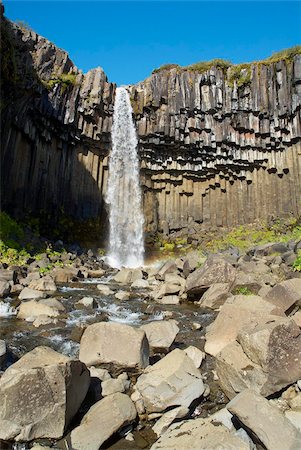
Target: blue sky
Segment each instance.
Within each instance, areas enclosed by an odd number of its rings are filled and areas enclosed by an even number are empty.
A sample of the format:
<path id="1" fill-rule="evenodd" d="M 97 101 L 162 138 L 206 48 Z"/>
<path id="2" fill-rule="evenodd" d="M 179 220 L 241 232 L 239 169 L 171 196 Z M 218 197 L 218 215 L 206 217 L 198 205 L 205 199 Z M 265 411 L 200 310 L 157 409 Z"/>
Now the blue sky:
<path id="1" fill-rule="evenodd" d="M 166 63 L 175 63 L 186 65 L 199 61 L 220 58 L 228 59 L 235 63 L 246 62 L 265 58 L 275 51 L 300 44 L 301 16 L 301 3 L 297 1 L 235 1 L 231 2 L 225 1 L 136 1 L 24 1 L 4 0 L 5 15 L 12 20 L 22 20 L 29 24 L 34 30 L 67 51 L 77 67 L 85 71 L 97 66 L 102 66 L 110 80 L 119 84 L 132 84 L 146 78 L 154 68 Z"/>

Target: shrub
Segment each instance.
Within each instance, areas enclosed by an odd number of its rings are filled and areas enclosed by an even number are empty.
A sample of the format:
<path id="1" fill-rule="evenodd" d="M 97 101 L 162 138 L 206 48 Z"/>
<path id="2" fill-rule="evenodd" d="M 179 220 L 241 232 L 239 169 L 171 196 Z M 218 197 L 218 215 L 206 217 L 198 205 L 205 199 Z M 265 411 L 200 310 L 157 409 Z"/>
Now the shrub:
<path id="1" fill-rule="evenodd" d="M 156 73 L 163 72 L 161 71 L 167 70 L 167 71 L 172 69 L 175 68 L 180 68 L 182 67 L 177 64 L 169 63 L 171 64 L 165 64 L 161 66 L 160 67 L 153 70 L 152 72 L 153 74 Z"/>
<path id="2" fill-rule="evenodd" d="M 236 295 L 254 295 L 254 294 L 248 287 L 244 286 L 239 286 L 241 287 L 238 287 L 233 290 L 233 294 Z"/>
<path id="3" fill-rule="evenodd" d="M 295 272 L 296 271 L 301 272 L 301 250 L 299 250 L 298 253 L 297 257 L 293 264 L 293 268 Z"/>

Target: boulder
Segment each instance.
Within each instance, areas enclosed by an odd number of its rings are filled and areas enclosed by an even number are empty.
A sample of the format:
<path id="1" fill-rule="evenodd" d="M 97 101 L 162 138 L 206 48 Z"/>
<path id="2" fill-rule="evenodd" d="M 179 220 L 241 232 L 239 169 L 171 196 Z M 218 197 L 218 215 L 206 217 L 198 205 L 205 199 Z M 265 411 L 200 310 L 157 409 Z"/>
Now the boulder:
<path id="1" fill-rule="evenodd" d="M 46 294 L 43 292 L 39 290 L 35 290 L 28 287 L 25 287 L 21 292 L 18 297 L 20 300 L 24 300 L 37 299 L 46 297 Z"/>
<path id="2" fill-rule="evenodd" d="M 105 296 L 112 295 L 115 293 L 110 289 L 108 285 L 100 284 L 99 285 L 98 283 L 97 288 L 100 292 L 101 294 Z"/>
<path id="3" fill-rule="evenodd" d="M 199 368 L 201 366 L 202 362 L 205 357 L 205 355 L 201 350 L 196 347 L 192 346 L 188 346 L 190 347 L 185 348 L 184 351 L 187 355 L 194 363 L 196 367 L 197 368 Z"/>
<path id="4" fill-rule="evenodd" d="M 291 320 L 287 318 L 276 318 L 264 324 L 263 323 L 255 327 L 242 329 L 237 337 L 238 342 L 234 342 L 225 347 L 220 353 L 216 355 L 216 369 L 221 387 L 228 397 L 232 398 L 239 392 L 250 387 L 265 397 L 279 391 L 285 387 L 301 378 L 301 333 L 299 327 Z"/>
<path id="5" fill-rule="evenodd" d="M 48 275 L 40 279 L 31 281 L 28 287 L 30 289 L 41 291 L 46 291 L 53 292 L 57 291 L 57 288 L 53 279 L 53 278 Z"/>
<path id="6" fill-rule="evenodd" d="M 23 302 L 20 304 L 17 316 L 18 319 L 24 319 L 30 321 L 34 321 L 35 318 L 41 315 L 47 316 L 50 317 L 56 317 L 60 315 L 60 311 L 56 308 L 46 305 L 36 301 L 37 300 L 31 300 L 29 301 Z"/>
<path id="7" fill-rule="evenodd" d="M 181 287 L 179 284 L 167 283 L 162 283 L 162 284 L 158 286 L 158 288 L 153 291 L 152 296 L 154 300 L 158 301 L 164 297 L 170 295 L 177 294 L 181 291 Z"/>
<path id="8" fill-rule="evenodd" d="M 78 269 L 69 267 L 71 268 L 55 268 L 52 272 L 52 276 L 54 280 L 54 282 L 61 283 L 68 283 L 77 279 L 78 273 Z"/>
<path id="9" fill-rule="evenodd" d="M 136 417 L 137 413 L 134 405 L 130 398 L 126 395 L 121 393 L 115 393 L 101 400 L 92 406 L 83 418 L 79 426 L 74 429 L 71 433 L 71 440 L 72 448 L 78 450 L 98 450 L 104 442 L 122 427 L 132 422 Z"/>
<path id="10" fill-rule="evenodd" d="M 92 365 L 89 369 L 91 378 L 97 378 L 101 381 L 104 381 L 112 378 L 108 370 L 107 369 L 97 368 L 93 366 Z"/>
<path id="11" fill-rule="evenodd" d="M 232 284 L 234 280 L 236 275 L 236 271 L 233 266 L 217 255 L 210 255 L 207 259 L 203 266 L 191 273 L 188 277 L 186 281 L 186 291 L 188 295 L 203 294 L 212 284 L 221 283 L 227 283 Z"/>
<path id="12" fill-rule="evenodd" d="M 114 281 L 118 283 L 125 284 L 130 284 L 134 282 L 139 279 L 143 279 L 143 275 L 141 269 L 135 269 L 123 268 L 119 270 L 119 271 L 113 278 Z"/>
<path id="13" fill-rule="evenodd" d="M 250 444 L 247 443 L 224 426 L 222 424 L 214 423 L 207 419 L 197 418 L 199 419 L 184 421 L 171 425 L 167 432 L 162 435 L 159 440 L 152 445 L 151 450 L 216 450 L 251 450 Z"/>
<path id="14" fill-rule="evenodd" d="M 189 407 L 191 403 L 202 395 L 204 391 L 204 387 L 200 371 L 195 366 L 192 360 L 182 350 L 176 349 L 152 366 L 147 367 L 144 374 L 139 377 L 135 386 L 135 390 L 132 398 L 139 404 L 139 408 L 145 409 L 147 413 L 157 412 L 161 412 L 168 408 L 175 406 L 184 406 Z"/>
<path id="15" fill-rule="evenodd" d="M 207 291 L 203 294 L 201 298 L 197 303 L 199 305 L 205 308 L 214 309 L 218 309 L 222 305 L 223 305 L 230 294 L 229 289 L 230 291 L 230 285 L 227 283 L 216 283 L 211 285 Z"/>
<path id="16" fill-rule="evenodd" d="M 89 278 L 100 278 L 104 276 L 105 274 L 105 270 L 101 269 L 93 270 L 89 269 L 87 270 Z"/>
<path id="17" fill-rule="evenodd" d="M 0 280 L 0 298 L 4 297 L 10 293 L 11 287 L 9 282 L 4 280 Z"/>
<path id="18" fill-rule="evenodd" d="M 284 412 L 285 416 L 299 432 L 300 434 L 301 432 L 301 410 L 288 410 Z"/>
<path id="19" fill-rule="evenodd" d="M 295 321 L 297 325 L 301 328 L 301 310 L 299 310 L 290 317 Z"/>
<path id="20" fill-rule="evenodd" d="M 7 349 L 6 348 L 6 344 L 4 340 L 0 340 L 0 370 L 1 370 L 5 363 L 6 359 L 6 353 Z"/>
<path id="21" fill-rule="evenodd" d="M 283 311 L 288 312 L 297 302 L 301 306 L 301 278 L 294 278 L 292 279 L 286 280 L 276 285 L 266 294 L 265 299 L 267 301 L 282 309 Z"/>
<path id="22" fill-rule="evenodd" d="M 156 302 L 158 303 L 168 305 L 176 305 L 180 304 L 180 299 L 178 295 L 167 295 L 160 298 L 158 299 L 157 297 Z"/>
<path id="23" fill-rule="evenodd" d="M 171 273 L 177 273 L 177 266 L 174 260 L 170 260 L 166 262 L 165 262 L 161 268 L 159 269 L 155 275 L 156 279 L 162 281 L 164 281 L 165 277 L 166 274 Z"/>
<path id="24" fill-rule="evenodd" d="M 59 322 L 57 318 L 46 316 L 48 315 L 41 314 L 43 315 L 39 315 L 33 322 L 33 326 L 37 328 L 41 327 L 39 326 L 55 325 Z"/>
<path id="25" fill-rule="evenodd" d="M 39 304 L 47 305 L 48 306 L 52 308 L 56 309 L 61 312 L 63 312 L 65 311 L 65 307 L 64 306 L 60 301 L 55 298 L 51 297 L 52 298 L 48 298 L 39 300 Z"/>
<path id="26" fill-rule="evenodd" d="M 118 392 L 123 393 L 125 390 L 125 385 L 123 381 L 123 380 L 116 378 L 118 379 L 109 378 L 111 379 L 104 380 L 101 385 L 102 391 L 102 396 L 104 397 Z"/>
<path id="27" fill-rule="evenodd" d="M 17 281 L 17 272 L 16 270 L 6 269 L 0 269 L 0 281 L 5 281 L 10 282 L 10 281 L 14 283 Z"/>
<path id="28" fill-rule="evenodd" d="M 152 348 L 158 348 L 167 349 L 171 346 L 175 339 L 179 331 L 179 327 L 177 325 L 177 321 L 173 320 L 169 320 L 167 321 L 154 321 L 147 324 L 141 326 L 140 329 L 144 330 L 150 346 Z"/>
<path id="29" fill-rule="evenodd" d="M 197 251 L 195 251 L 188 253 L 185 257 L 185 258 L 183 262 L 183 275 L 186 279 L 192 271 L 196 269 L 199 263 L 202 262 L 202 259 L 200 255 Z"/>
<path id="30" fill-rule="evenodd" d="M 130 293 L 125 291 L 119 291 L 115 294 L 115 298 L 121 301 L 126 301 L 130 299 Z"/>
<path id="31" fill-rule="evenodd" d="M 276 406 L 274 406 L 267 400 L 251 389 L 246 389 L 235 397 L 226 407 L 232 414 L 236 416 L 246 429 L 252 431 L 268 450 L 296 450 L 301 448 L 301 435 L 298 431 Z"/>
<path id="32" fill-rule="evenodd" d="M 189 408 L 184 406 L 180 406 L 173 409 L 169 411 L 162 415 L 162 416 L 155 424 L 152 428 L 152 429 L 157 436 L 160 436 L 166 432 L 174 420 L 182 418 L 189 414 Z"/>
<path id="33" fill-rule="evenodd" d="M 36 347 L 7 369 L 0 380 L 0 396 L 2 400 L 0 404 L 0 439 L 6 440 L 29 441 L 40 438 L 51 438 L 58 439 L 62 437 L 69 423 L 78 410 L 87 393 L 90 381 L 89 371 L 82 362 L 73 360 L 47 347 Z"/>
<path id="34" fill-rule="evenodd" d="M 135 288 L 139 289 L 138 288 L 142 289 L 149 288 L 149 282 L 147 280 L 141 279 L 139 279 L 135 281 L 131 284 L 131 288 Z"/>
<path id="35" fill-rule="evenodd" d="M 92 309 L 97 307 L 97 303 L 94 299 L 93 297 L 83 297 L 82 299 L 75 303 L 75 306 L 81 308 L 87 308 Z"/>
<path id="36" fill-rule="evenodd" d="M 83 334 L 80 344 L 80 348 L 79 359 L 84 362 L 87 366 L 95 365 L 105 363 L 111 363 L 126 367 L 146 367 L 149 362 L 149 345 L 144 331 L 124 324 L 114 323 L 108 323 L 102 322 L 93 324 L 87 327 Z"/>
<path id="37" fill-rule="evenodd" d="M 205 348 L 205 352 L 214 356 L 225 347 L 228 343 L 235 341 L 240 330 L 246 326 L 250 327 L 274 318 L 275 315 L 285 315 L 275 307 L 258 296 L 245 296 L 241 295 L 230 298 L 221 308 L 218 315 L 214 322 L 207 328 Z"/>

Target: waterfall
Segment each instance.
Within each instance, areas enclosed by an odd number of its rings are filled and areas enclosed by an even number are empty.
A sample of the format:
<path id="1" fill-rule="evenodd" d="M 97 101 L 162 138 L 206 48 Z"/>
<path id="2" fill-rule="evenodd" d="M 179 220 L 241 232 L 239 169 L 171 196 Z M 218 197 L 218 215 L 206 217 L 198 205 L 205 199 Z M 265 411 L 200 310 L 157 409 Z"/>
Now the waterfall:
<path id="1" fill-rule="evenodd" d="M 134 268 L 142 265 L 144 253 L 142 199 L 139 177 L 139 162 L 137 148 L 137 141 L 136 132 L 132 116 L 132 109 L 128 92 L 125 88 L 119 87 L 116 91 L 116 95 L 114 109 L 112 131 L 112 149 L 109 161 L 109 171 L 107 193 L 106 201 L 109 205 L 109 220 L 110 228 L 108 261 L 111 266 L 119 268 L 123 266 Z"/>

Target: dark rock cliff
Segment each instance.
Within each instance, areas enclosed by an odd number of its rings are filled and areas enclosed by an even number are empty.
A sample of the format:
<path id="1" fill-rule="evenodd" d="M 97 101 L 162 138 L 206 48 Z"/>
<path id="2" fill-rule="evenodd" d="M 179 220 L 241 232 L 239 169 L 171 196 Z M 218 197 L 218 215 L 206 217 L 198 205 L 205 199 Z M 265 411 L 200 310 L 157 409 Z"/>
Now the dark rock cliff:
<path id="1" fill-rule="evenodd" d="M 279 216 L 301 214 L 301 132 L 300 117 L 301 95 L 301 54 L 289 60 L 249 66 L 233 74 L 233 68 L 213 66 L 204 72 L 171 68 L 154 73 L 146 80 L 129 88 L 137 125 L 141 163 L 141 179 L 144 191 L 144 207 L 147 232 L 168 231 L 189 227 L 193 229 L 226 226 Z M 105 217 L 105 197 L 115 85 L 109 82 L 101 68 L 94 69 L 85 74 L 76 68 L 65 52 L 35 33 L 2 19 L 2 92 L 1 99 L 2 117 L 1 156 L 2 178 L 2 206 L 17 216 L 46 212 L 55 218 L 62 212 L 79 219 Z"/>

